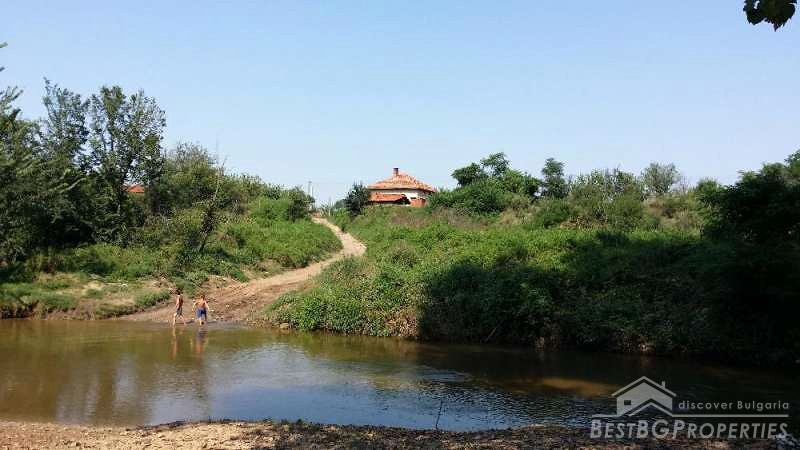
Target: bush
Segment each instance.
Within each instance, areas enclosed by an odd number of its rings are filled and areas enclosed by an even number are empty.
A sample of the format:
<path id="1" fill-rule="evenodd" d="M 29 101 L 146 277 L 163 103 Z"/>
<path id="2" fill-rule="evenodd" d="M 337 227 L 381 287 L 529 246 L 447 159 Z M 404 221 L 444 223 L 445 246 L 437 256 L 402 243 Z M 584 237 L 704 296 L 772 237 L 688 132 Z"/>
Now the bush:
<path id="1" fill-rule="evenodd" d="M 155 291 L 146 291 L 139 294 L 135 297 L 134 302 L 137 308 L 144 309 L 151 307 L 165 300 L 169 299 L 170 295 L 170 291 L 165 289 Z"/>
<path id="2" fill-rule="evenodd" d="M 506 209 L 512 201 L 512 194 L 503 188 L 499 182 L 493 179 L 481 179 L 454 190 L 443 190 L 430 196 L 427 204 L 431 208 L 448 207 L 479 214 L 496 214 Z"/>
<path id="3" fill-rule="evenodd" d="M 368 190 L 360 183 L 358 184 L 354 184 L 344 200 L 344 207 L 351 217 L 354 217 L 362 213 L 368 204 L 370 195 Z"/>
<path id="4" fill-rule="evenodd" d="M 532 220 L 532 224 L 537 227 L 544 228 L 548 228 L 560 225 L 573 219 L 577 212 L 571 203 L 561 198 L 550 198 L 541 200 L 536 204 L 535 213 Z"/>
<path id="5" fill-rule="evenodd" d="M 66 311 L 74 308 L 77 303 L 75 298 L 67 294 L 52 292 L 41 286 L 28 283 L 9 283 L 0 285 L 0 318 L 17 317 L 25 317 L 37 310 L 43 313 L 49 313 L 59 311 Z"/>
<path id="6" fill-rule="evenodd" d="M 736 359 L 786 361 L 800 356 L 800 348 L 786 340 L 769 341 L 774 337 L 738 333 L 741 314 L 734 301 L 726 312 L 716 309 L 717 300 L 748 295 L 728 279 L 729 275 L 749 280 L 728 265 L 747 263 L 737 258 L 729 243 L 709 241 L 694 231 L 629 229 L 624 223 L 598 229 L 548 228 L 492 223 L 483 226 L 450 224 L 443 215 L 407 208 L 377 208 L 347 222 L 349 230 L 368 245 L 367 257 L 345 259 L 326 268 L 307 290 L 282 297 L 266 314 L 275 323 L 287 322 L 300 329 L 458 341 L 512 343 L 542 346 L 571 346 L 593 350 L 708 355 Z M 548 222 L 541 210 L 536 212 L 542 225 L 561 223 L 570 203 L 554 200 L 542 209 L 556 218 Z M 775 275 L 773 288 L 793 285 L 783 277 L 797 268 L 789 265 L 786 271 L 768 269 Z M 761 265 L 776 255 L 768 254 L 749 260 Z M 788 327 L 780 331 L 782 336 L 798 335 Z"/>

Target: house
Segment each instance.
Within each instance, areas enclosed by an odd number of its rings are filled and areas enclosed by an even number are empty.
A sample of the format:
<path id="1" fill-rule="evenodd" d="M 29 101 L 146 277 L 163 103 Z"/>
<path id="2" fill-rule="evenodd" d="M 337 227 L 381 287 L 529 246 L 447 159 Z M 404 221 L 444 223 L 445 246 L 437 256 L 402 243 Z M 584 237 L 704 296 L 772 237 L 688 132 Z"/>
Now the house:
<path id="1" fill-rule="evenodd" d="M 437 191 L 430 185 L 424 183 L 412 176 L 404 173 L 400 173 L 399 168 L 393 168 L 392 176 L 388 178 L 370 185 L 367 187 L 370 193 L 369 204 L 388 205 L 409 205 L 413 207 L 421 207 L 425 206 L 429 195 Z"/>
<path id="2" fill-rule="evenodd" d="M 646 377 L 642 377 L 631 383 L 611 395 L 616 399 L 617 407 L 617 414 L 621 416 L 626 414 L 632 416 L 650 406 L 667 413 L 671 412 L 673 405 L 673 398 L 677 395 L 666 388 L 665 382 L 658 384 L 652 380 Z"/>
<path id="3" fill-rule="evenodd" d="M 145 192 L 145 187 L 140 184 L 132 184 L 134 185 L 129 185 L 125 186 L 125 192 L 132 194 L 144 194 Z"/>

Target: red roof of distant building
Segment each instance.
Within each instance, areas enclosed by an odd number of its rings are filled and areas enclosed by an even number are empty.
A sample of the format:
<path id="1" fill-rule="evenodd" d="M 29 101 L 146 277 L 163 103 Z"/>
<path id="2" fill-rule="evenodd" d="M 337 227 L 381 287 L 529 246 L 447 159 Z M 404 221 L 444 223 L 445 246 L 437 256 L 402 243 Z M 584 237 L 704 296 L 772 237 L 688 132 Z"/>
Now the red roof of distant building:
<path id="1" fill-rule="evenodd" d="M 141 194 L 145 193 L 145 187 L 139 184 L 133 184 L 135 185 L 126 186 L 125 188 L 125 192 L 130 193 Z"/>
<path id="2" fill-rule="evenodd" d="M 389 202 L 393 203 L 407 198 L 404 194 L 391 194 L 375 192 L 371 192 L 369 200 L 371 202 Z"/>
<path id="3" fill-rule="evenodd" d="M 400 173 L 398 169 L 394 167 L 393 174 L 391 177 L 368 186 L 368 189 L 417 189 L 429 192 L 436 192 L 435 188 L 425 183 L 424 183 L 412 176 L 404 173 Z"/>

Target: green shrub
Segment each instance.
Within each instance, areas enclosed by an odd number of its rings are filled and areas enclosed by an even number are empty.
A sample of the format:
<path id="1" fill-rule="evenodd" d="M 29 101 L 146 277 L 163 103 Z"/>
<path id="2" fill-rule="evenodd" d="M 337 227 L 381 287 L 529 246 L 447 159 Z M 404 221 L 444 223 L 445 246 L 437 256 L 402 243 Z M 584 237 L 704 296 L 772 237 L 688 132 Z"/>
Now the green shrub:
<path id="1" fill-rule="evenodd" d="M 42 312 L 46 313 L 58 311 L 66 311 L 74 308 L 77 304 L 76 299 L 70 295 L 62 293 L 53 292 L 39 285 L 28 283 L 8 283 L 6 284 L 0 284 L 0 318 L 5 317 L 23 317 L 31 314 L 38 309 Z"/>
<path id="2" fill-rule="evenodd" d="M 571 346 L 595 350 L 679 354 L 709 354 L 736 359 L 745 348 L 749 357 L 760 359 L 798 357 L 800 350 L 784 344 L 779 348 L 759 346 L 758 335 L 738 336 L 738 313 L 721 314 L 716 301 L 743 293 L 727 289 L 736 254 L 727 243 L 709 241 L 693 230 L 631 228 L 631 223 L 588 229 L 569 227 L 542 228 L 538 226 L 493 223 L 483 226 L 449 224 L 445 216 L 408 208 L 374 208 L 353 219 L 344 219 L 350 232 L 367 244 L 367 256 L 342 260 L 326 268 L 308 289 L 282 297 L 266 314 L 275 323 L 287 322 L 300 329 L 383 335 L 399 335 L 425 339 Z M 554 200 L 549 208 L 562 214 L 564 204 Z"/>
<path id="3" fill-rule="evenodd" d="M 141 309 L 145 309 L 153 306 L 165 300 L 169 299 L 170 295 L 170 291 L 165 289 L 155 291 L 146 291 L 138 294 L 134 299 L 134 303 L 137 307 Z"/>
<path id="4" fill-rule="evenodd" d="M 45 312 L 62 311 L 67 311 L 75 308 L 77 304 L 75 298 L 69 295 L 60 293 L 50 292 L 45 292 L 32 296 L 33 300 L 37 301 L 41 305 Z"/>
<path id="5" fill-rule="evenodd" d="M 290 199 L 284 196 L 275 199 L 264 197 L 258 199 L 251 205 L 250 217 L 261 224 L 265 225 L 275 221 L 287 220 L 289 215 Z"/>
<path id="6" fill-rule="evenodd" d="M 535 227 L 548 228 L 560 225 L 574 218 L 576 214 L 576 211 L 572 204 L 566 200 L 559 198 L 547 198 L 539 201 L 536 207 L 532 223 Z"/>
<path id="7" fill-rule="evenodd" d="M 481 179 L 454 190 L 443 190 L 430 196 L 428 203 L 429 208 L 446 207 L 459 209 L 479 214 L 493 214 L 501 212 L 508 207 L 512 200 L 513 194 L 504 188 L 499 181 L 492 179 Z"/>

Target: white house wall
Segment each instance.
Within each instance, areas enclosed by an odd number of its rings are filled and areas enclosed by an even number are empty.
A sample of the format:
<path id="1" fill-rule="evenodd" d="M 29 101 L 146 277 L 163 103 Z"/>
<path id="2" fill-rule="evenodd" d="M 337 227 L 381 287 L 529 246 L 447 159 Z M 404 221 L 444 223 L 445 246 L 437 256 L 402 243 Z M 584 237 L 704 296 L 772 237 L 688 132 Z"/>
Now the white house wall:
<path id="1" fill-rule="evenodd" d="M 369 191 L 384 194 L 404 194 L 408 199 L 415 198 L 422 198 L 427 199 L 429 194 L 424 191 L 420 190 L 402 189 L 371 189 Z"/>

